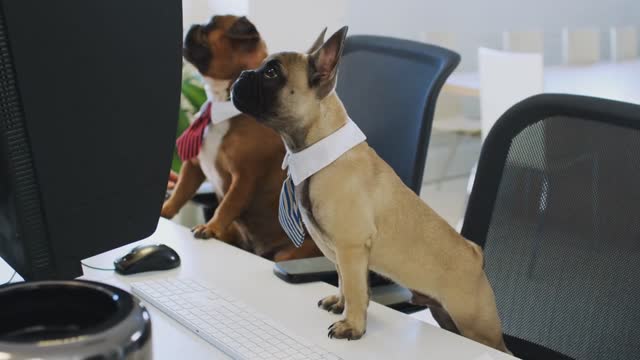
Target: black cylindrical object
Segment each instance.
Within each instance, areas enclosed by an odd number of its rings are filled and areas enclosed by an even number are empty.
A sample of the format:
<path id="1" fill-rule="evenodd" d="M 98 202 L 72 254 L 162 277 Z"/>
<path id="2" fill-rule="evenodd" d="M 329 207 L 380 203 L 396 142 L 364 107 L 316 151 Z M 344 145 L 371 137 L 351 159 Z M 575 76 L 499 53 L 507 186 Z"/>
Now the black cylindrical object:
<path id="1" fill-rule="evenodd" d="M 109 285 L 87 281 L 42 281 L 11 284 L 0 287 L 0 354 L 11 359 L 37 358 L 44 359 L 125 359 L 148 360 L 152 359 L 151 326 L 149 314 L 140 301 L 125 291 Z"/>

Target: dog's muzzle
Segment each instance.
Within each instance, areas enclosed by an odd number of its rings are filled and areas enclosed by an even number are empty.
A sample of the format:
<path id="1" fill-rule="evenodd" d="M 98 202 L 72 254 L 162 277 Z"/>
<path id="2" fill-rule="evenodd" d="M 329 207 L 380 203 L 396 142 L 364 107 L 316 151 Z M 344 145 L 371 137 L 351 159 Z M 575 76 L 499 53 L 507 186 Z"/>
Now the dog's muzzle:
<path id="1" fill-rule="evenodd" d="M 261 82 L 262 78 L 259 74 L 254 71 L 243 71 L 233 85 L 231 95 L 232 100 L 235 107 L 242 112 L 258 118 L 262 115 L 264 110 L 263 108 L 261 92 L 262 86 Z"/>

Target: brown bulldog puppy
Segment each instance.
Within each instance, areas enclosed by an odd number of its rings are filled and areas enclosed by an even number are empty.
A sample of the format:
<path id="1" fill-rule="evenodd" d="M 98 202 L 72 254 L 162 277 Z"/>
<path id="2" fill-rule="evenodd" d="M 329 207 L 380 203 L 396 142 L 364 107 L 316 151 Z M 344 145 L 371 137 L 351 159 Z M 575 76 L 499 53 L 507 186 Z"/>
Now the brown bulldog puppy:
<path id="1" fill-rule="evenodd" d="M 247 18 L 228 15 L 213 17 L 208 24 L 192 26 L 185 37 L 183 57 L 197 68 L 204 78 L 209 99 L 192 125 L 178 141 L 178 152 L 184 161 L 174 190 L 163 206 L 161 216 L 171 219 L 193 196 L 206 178 L 214 184 L 220 202 L 211 221 L 191 229 L 195 237 L 203 239 L 216 238 L 264 257 L 277 261 L 321 255 L 311 241 L 297 249 L 282 230 L 278 221 L 278 198 L 285 173 L 281 168 L 285 151 L 282 141 L 275 131 L 259 123 L 252 117 L 235 110 L 229 99 L 229 86 L 239 75 L 241 71 L 257 67 L 267 55 L 267 48 L 255 27 Z"/>

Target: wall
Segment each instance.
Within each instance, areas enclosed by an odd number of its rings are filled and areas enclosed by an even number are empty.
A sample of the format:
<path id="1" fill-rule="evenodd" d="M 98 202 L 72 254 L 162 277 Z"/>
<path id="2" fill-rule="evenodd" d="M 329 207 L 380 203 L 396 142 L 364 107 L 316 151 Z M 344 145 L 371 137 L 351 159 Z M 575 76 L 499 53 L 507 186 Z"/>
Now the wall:
<path id="1" fill-rule="evenodd" d="M 599 26 L 602 30 L 602 56 L 608 58 L 608 27 L 614 25 L 635 25 L 640 27 L 640 1 L 636 0 L 428 0 L 267 0 L 184 0 L 186 6 L 191 3 L 205 4 L 218 13 L 236 12 L 249 15 L 267 40 L 270 51 L 293 50 L 303 50 L 311 44 L 321 29 L 327 25 L 332 32 L 344 24 L 350 25 L 350 34 L 368 33 L 422 40 L 424 32 L 453 32 L 456 36 L 456 48 L 463 56 L 462 68 L 472 69 L 476 67 L 477 46 L 501 47 L 501 32 L 508 29 L 517 30 L 539 29 L 545 32 L 545 61 L 549 64 L 558 63 L 560 59 L 560 31 L 563 26 Z M 195 16 L 203 16 L 205 11 L 200 11 Z"/>
<path id="2" fill-rule="evenodd" d="M 312 44 L 324 27 L 328 27 L 330 31 L 334 31 L 349 22 L 347 15 L 347 1 L 341 0 L 324 0 L 320 1 L 304 0 L 250 0 L 249 17 L 254 22 L 266 41 L 270 51 L 306 51 Z"/>
<path id="3" fill-rule="evenodd" d="M 463 67 L 475 69 L 477 46 L 501 47 L 501 32 L 505 30 L 542 30 L 545 34 L 545 61 L 550 64 L 561 62 L 561 41 L 560 32 L 563 26 L 596 26 L 601 28 L 602 50 L 603 57 L 608 57 L 608 27 L 614 25 L 633 25 L 640 26 L 640 1 L 636 0 L 453 0 L 443 1 L 405 0 L 383 1 L 349 0 L 348 17 L 353 33 L 370 33 L 396 36 L 419 40 L 422 32 L 455 32 L 457 36 L 457 49 L 463 56 Z M 366 16 L 356 16 L 363 13 L 366 8 Z"/>
<path id="4" fill-rule="evenodd" d="M 183 0 L 183 28 L 188 29 L 192 24 L 199 23 L 203 23 L 208 22 L 212 15 L 237 14 L 246 15 L 249 11 L 249 0 Z"/>
<path id="5" fill-rule="evenodd" d="M 183 0 L 184 26 L 186 30 L 191 24 L 205 22 L 214 14 L 226 14 L 247 15 L 264 37 L 271 52 L 291 50 L 304 51 L 310 46 L 324 27 L 328 27 L 329 31 L 336 30 L 348 22 L 346 17 L 347 1 L 341 0 L 328 0 L 320 1 L 298 0 Z"/>

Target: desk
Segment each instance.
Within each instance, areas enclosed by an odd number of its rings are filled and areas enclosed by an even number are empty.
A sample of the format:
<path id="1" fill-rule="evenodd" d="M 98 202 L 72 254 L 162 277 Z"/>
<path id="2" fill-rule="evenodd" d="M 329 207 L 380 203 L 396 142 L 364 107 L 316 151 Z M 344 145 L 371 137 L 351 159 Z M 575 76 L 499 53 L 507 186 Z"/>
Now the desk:
<path id="1" fill-rule="evenodd" d="M 113 273 L 85 268 L 85 274 L 82 278 L 108 283 L 130 291 L 130 281 L 173 277 L 197 277 L 218 285 L 257 310 L 274 319 L 299 335 L 346 359 L 416 359 L 420 358 L 439 359 L 499 360 L 514 358 L 507 355 L 440 329 L 373 302 L 369 305 L 367 334 L 361 339 L 356 341 L 331 340 L 327 338 L 327 327 L 341 317 L 318 309 L 315 305 L 320 298 L 336 292 L 335 287 L 322 283 L 292 285 L 279 280 L 272 272 L 273 263 L 218 241 L 195 240 L 189 230 L 162 218 L 155 233 L 148 239 L 84 260 L 86 264 L 99 267 L 112 267 L 112 261 L 136 245 L 152 243 L 164 243 L 175 249 L 181 256 L 182 266 L 174 270 L 123 277 Z M 153 307 L 149 306 L 152 319 L 154 359 L 186 359 L 193 360 L 227 359 L 226 355 Z M 8 278 L 11 274 L 7 267 L 0 268 L 0 279 Z"/>
<path id="2" fill-rule="evenodd" d="M 640 104 L 640 60 L 616 63 L 604 62 L 590 65 L 558 66 L 544 67 L 544 92 L 551 93 L 562 93 L 592 96 L 633 103 Z M 452 74 L 443 87 L 443 91 L 452 94 L 463 96 L 480 96 L 480 81 L 478 72 L 462 72 Z"/>

